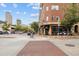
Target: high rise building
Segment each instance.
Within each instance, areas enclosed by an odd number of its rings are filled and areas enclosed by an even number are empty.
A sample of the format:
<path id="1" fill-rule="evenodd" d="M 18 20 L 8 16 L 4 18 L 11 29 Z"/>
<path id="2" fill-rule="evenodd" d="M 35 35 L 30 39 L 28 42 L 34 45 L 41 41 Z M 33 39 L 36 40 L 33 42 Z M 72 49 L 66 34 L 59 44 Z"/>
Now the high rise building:
<path id="1" fill-rule="evenodd" d="M 6 12 L 5 15 L 6 23 L 12 25 L 12 16 L 10 12 Z"/>
<path id="2" fill-rule="evenodd" d="M 21 25 L 21 20 L 17 19 L 17 25 Z"/>

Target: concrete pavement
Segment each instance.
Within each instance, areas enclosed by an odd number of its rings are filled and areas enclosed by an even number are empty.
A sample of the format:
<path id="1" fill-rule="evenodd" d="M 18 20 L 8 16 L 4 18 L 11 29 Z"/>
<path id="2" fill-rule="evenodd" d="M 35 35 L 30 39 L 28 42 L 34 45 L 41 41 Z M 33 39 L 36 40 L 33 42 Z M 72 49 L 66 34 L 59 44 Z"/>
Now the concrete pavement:
<path id="1" fill-rule="evenodd" d="M 79 39 L 74 39 L 72 40 L 50 40 L 50 42 L 52 42 L 54 44 L 67 54 L 67 55 L 72 56 L 79 56 L 79 51 L 78 53 L 79 49 Z M 65 45 L 68 44 L 70 45 Z M 73 45 L 75 46 L 70 46 Z"/>
<path id="2" fill-rule="evenodd" d="M 2 35 L 0 36 L 0 56 L 14 56 L 18 54 L 24 47 L 29 42 L 31 41 L 48 41 L 56 45 L 58 48 L 60 48 L 62 51 L 65 52 L 66 54 L 70 56 L 79 56 L 79 52 L 78 51 L 79 51 L 79 39 L 77 38 L 77 39 L 68 39 L 66 38 L 66 39 L 64 38 L 64 39 L 62 38 L 62 39 L 59 39 L 57 38 L 57 39 L 53 38 L 52 37 L 50 38 L 50 37 L 45 37 L 45 36 L 43 37 L 43 36 L 36 36 L 34 38 L 31 38 L 25 34 L 19 35 L 19 34 L 15 34 L 15 35 Z M 70 44 L 75 46 L 67 46 L 66 44 Z M 9 38 L 9 37 L 11 37 Z M 5 37 L 4 37 L 5 36 Z M 7 37 L 7 38 L 6 38 Z M 62 39 L 63 39 L 63 40 Z M 65 39 L 65 40 L 64 40 Z M 67 40 L 66 39 L 67 39 Z"/>
<path id="3" fill-rule="evenodd" d="M 0 38 L 0 56 L 16 56 L 19 51 L 28 43 L 28 41 L 24 39 L 20 39 L 22 38 L 18 37 L 18 34 L 17 37 L 13 38 L 6 38 L 8 39 L 4 38 Z"/>

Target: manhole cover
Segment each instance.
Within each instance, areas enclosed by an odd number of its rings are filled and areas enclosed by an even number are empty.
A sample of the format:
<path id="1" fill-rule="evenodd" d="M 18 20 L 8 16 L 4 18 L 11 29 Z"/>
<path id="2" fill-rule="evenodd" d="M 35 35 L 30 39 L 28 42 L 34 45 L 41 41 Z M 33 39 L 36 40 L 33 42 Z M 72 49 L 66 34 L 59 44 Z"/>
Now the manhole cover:
<path id="1" fill-rule="evenodd" d="M 75 45 L 73 44 L 64 44 L 67 46 L 71 47 L 75 47 Z"/>

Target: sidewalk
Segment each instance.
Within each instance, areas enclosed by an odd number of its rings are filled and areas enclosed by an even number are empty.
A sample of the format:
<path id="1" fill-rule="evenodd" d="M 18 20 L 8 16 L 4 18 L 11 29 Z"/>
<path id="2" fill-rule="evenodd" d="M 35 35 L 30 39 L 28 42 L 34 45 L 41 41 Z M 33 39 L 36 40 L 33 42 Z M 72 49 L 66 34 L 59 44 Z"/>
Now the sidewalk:
<path id="1" fill-rule="evenodd" d="M 78 53 L 79 49 L 79 39 L 67 40 L 58 40 L 60 39 L 52 40 L 51 38 L 50 42 L 54 44 L 64 52 L 68 55 L 71 56 L 79 56 L 79 51 Z"/>
<path id="2" fill-rule="evenodd" d="M 44 37 L 56 39 L 63 39 L 61 40 L 66 39 L 64 40 L 73 39 L 79 39 L 79 36 L 44 36 Z"/>

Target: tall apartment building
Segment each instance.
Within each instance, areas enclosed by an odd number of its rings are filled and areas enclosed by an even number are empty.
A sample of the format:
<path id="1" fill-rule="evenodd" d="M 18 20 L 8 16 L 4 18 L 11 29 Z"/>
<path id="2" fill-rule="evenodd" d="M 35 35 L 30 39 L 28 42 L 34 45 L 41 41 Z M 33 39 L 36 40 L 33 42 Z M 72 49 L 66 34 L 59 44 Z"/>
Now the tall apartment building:
<path id="1" fill-rule="evenodd" d="M 13 30 L 12 29 L 12 16 L 10 12 L 6 12 L 5 15 L 5 22 L 11 26 L 7 29 L 10 31 L 10 34 Z"/>
<path id="2" fill-rule="evenodd" d="M 5 17 L 6 23 L 12 25 L 12 16 L 10 12 L 6 12 L 5 15 Z"/>
<path id="3" fill-rule="evenodd" d="M 21 25 L 21 20 L 17 19 L 17 24 L 15 25 Z"/>
<path id="4" fill-rule="evenodd" d="M 40 17 L 38 18 L 40 18 L 39 22 L 39 26 L 40 30 L 39 28 L 40 34 L 49 35 L 57 34 L 60 30 L 61 31 L 66 30 L 66 28 L 60 25 L 61 20 L 62 20 L 67 9 L 68 8 L 71 6 L 71 2 L 70 4 L 66 3 L 41 3 L 40 6 L 41 8 L 40 13 Z"/>

